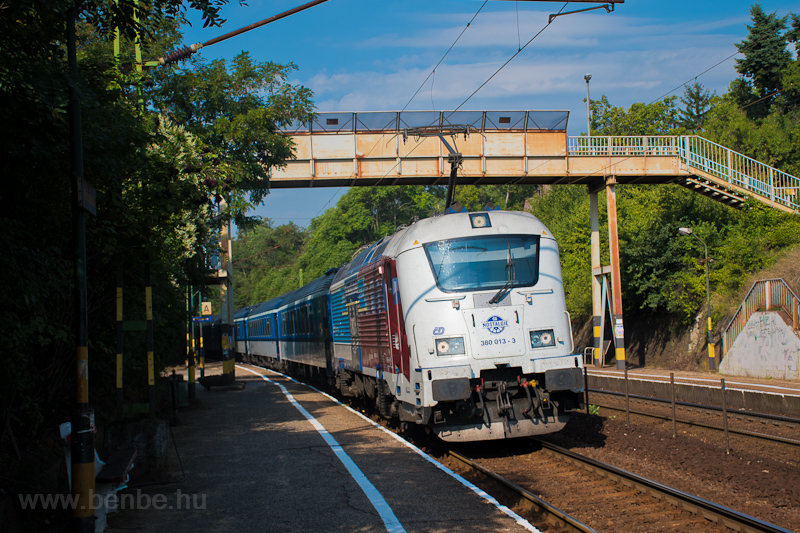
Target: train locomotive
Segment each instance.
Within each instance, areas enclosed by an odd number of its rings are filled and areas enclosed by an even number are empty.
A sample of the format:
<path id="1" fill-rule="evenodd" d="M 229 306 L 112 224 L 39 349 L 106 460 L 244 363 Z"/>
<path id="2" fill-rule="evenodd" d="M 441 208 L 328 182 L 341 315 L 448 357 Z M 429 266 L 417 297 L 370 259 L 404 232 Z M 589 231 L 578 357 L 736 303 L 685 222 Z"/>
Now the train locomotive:
<path id="1" fill-rule="evenodd" d="M 282 370 L 324 377 L 345 396 L 369 398 L 383 417 L 424 426 L 445 441 L 477 441 L 518 437 L 555 432 L 565 427 L 570 411 L 582 408 L 583 358 L 574 352 L 570 318 L 566 309 L 557 243 L 545 226 L 530 213 L 489 210 L 445 214 L 414 222 L 361 251 L 351 261 L 296 290 L 267 302 L 238 310 L 234 317 L 234 348 L 238 359 Z"/>

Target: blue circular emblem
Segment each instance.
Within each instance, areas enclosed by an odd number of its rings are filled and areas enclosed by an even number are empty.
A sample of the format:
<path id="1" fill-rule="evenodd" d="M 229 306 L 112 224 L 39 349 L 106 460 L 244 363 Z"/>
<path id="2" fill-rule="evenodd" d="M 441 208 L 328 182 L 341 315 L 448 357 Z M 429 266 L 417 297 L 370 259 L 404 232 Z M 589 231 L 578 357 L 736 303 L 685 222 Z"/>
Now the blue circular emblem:
<path id="1" fill-rule="evenodd" d="M 507 321 L 498 316 L 491 316 L 487 321 L 482 324 L 490 333 L 497 334 L 501 333 L 508 325 Z"/>

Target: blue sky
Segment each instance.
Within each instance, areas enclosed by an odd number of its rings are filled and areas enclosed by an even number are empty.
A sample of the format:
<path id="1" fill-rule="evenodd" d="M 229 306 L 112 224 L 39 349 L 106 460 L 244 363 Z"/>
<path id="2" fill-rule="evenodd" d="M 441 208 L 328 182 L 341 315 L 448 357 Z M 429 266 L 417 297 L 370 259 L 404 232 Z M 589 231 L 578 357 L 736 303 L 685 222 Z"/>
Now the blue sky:
<path id="1" fill-rule="evenodd" d="M 591 98 L 607 95 L 613 105 L 627 107 L 637 101 L 649 103 L 669 93 L 680 96 L 684 89 L 672 90 L 697 76 L 702 85 L 721 94 L 736 75 L 734 57 L 701 75 L 705 71 L 736 52 L 735 44 L 746 38 L 752 2 L 736 0 L 627 0 L 612 13 L 601 10 L 559 17 L 473 97 L 466 99 L 523 45 L 547 25 L 549 14 L 559 12 L 564 2 L 488 1 L 477 16 L 484 0 L 332 0 L 310 9 L 199 51 L 205 59 L 231 59 L 245 49 L 258 61 L 294 62 L 299 68 L 292 81 L 313 89 L 317 111 L 430 110 L 513 110 L 564 109 L 570 111 L 569 135 L 577 135 L 586 130 L 585 73 L 591 73 Z M 272 218 L 278 225 L 292 220 L 302 227 L 336 201 L 345 189 L 274 190 L 254 214 Z M 192 19 L 193 27 L 184 27 L 186 43 L 202 42 L 303 4 L 307 0 L 250 0 L 245 7 L 233 2 L 222 10 L 223 28 L 203 28 L 198 19 Z M 785 16 L 790 10 L 799 11 L 796 1 L 762 0 L 764 11 Z M 472 18 L 472 23 L 430 79 L 422 84 Z M 564 12 L 595 5 L 572 2 Z"/>

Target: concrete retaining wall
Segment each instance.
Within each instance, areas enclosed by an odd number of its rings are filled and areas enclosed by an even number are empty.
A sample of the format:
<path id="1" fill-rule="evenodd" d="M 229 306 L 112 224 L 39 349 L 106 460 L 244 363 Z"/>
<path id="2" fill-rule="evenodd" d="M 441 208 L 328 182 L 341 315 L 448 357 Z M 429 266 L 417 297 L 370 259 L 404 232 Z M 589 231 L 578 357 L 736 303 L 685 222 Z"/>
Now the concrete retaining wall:
<path id="1" fill-rule="evenodd" d="M 776 312 L 756 312 L 748 320 L 745 326 L 725 355 L 720 365 L 720 372 L 730 375 L 753 377 L 770 377 L 778 379 L 796 380 L 800 379 L 800 339 Z"/>
<path id="2" fill-rule="evenodd" d="M 780 394 L 733 390 L 726 383 L 726 403 L 728 409 L 740 409 L 764 413 L 796 417 L 800 417 L 800 397 L 785 396 Z M 675 384 L 675 400 L 722 407 L 722 394 L 721 387 L 696 386 L 681 384 Z M 629 379 L 628 393 L 657 398 L 671 399 L 671 384 Z M 588 385 L 590 389 L 598 389 L 624 393 L 625 389 L 624 378 L 604 377 L 588 375 Z M 592 393 L 589 392 L 589 402 L 592 403 Z"/>

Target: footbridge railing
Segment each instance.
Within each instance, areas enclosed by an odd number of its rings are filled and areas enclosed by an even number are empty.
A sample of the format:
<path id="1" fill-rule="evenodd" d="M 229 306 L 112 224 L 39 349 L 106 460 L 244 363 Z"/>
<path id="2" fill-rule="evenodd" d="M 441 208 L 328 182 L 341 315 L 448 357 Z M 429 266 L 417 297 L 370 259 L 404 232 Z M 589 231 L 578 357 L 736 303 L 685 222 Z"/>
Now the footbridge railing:
<path id="1" fill-rule="evenodd" d="M 595 156 L 621 157 L 630 156 L 667 156 L 678 157 L 690 170 L 711 178 L 717 182 L 721 182 L 733 189 L 738 189 L 755 196 L 761 201 L 774 207 L 782 206 L 796 212 L 800 210 L 800 178 L 774 168 L 718 144 L 697 136 L 583 136 L 579 137 L 568 137 L 568 157 Z"/>
<path id="2" fill-rule="evenodd" d="M 761 280 L 755 282 L 723 332 L 723 354 L 729 349 L 746 324 L 751 315 L 757 311 L 782 310 L 791 318 L 794 330 L 800 328 L 800 298 L 782 278 Z"/>

